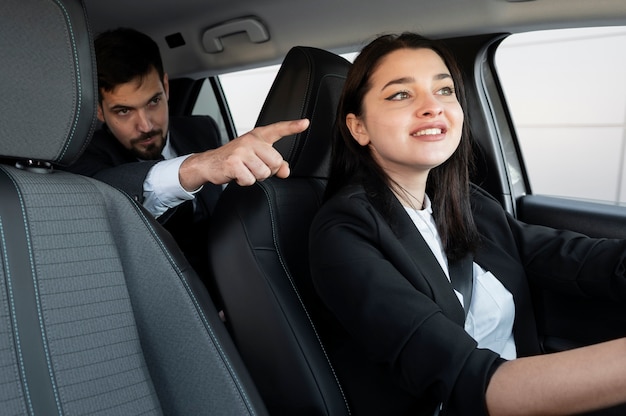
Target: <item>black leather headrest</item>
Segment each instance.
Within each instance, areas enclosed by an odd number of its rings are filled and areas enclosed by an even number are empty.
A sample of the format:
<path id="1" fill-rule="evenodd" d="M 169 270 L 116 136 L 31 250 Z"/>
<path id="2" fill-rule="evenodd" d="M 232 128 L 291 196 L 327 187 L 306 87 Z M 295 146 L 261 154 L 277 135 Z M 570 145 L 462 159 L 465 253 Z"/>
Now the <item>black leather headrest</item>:
<path id="1" fill-rule="evenodd" d="M 306 118 L 310 119 L 310 127 L 302 133 L 286 137 L 276 142 L 274 146 L 290 164 L 291 176 L 328 177 L 331 145 L 331 138 L 339 99 L 347 73 L 351 65 L 349 61 L 336 54 L 316 48 L 297 46 L 288 51 L 265 101 L 256 124 L 262 126 L 279 121 Z"/>
<path id="2" fill-rule="evenodd" d="M 52 162 L 67 165 L 79 156 L 91 137 L 96 121 L 97 80 L 95 74 L 95 58 L 92 41 L 83 5 L 80 0 L 3 0 L 0 30 L 0 48 L 2 55 L 0 62 L 0 127 L 0 157 Z"/>

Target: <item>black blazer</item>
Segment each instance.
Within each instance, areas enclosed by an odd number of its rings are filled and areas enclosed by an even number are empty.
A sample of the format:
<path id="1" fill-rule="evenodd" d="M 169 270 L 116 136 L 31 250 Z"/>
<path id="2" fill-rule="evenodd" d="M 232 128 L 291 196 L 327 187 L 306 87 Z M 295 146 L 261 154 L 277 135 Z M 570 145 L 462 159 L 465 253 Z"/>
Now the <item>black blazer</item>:
<path id="1" fill-rule="evenodd" d="M 143 203 L 143 184 L 149 170 L 157 161 L 138 161 L 136 156 L 122 146 L 104 124 L 94 135 L 87 148 L 76 162 L 64 169 L 69 171 L 98 179 L 124 191 L 139 202 Z M 180 155 L 184 155 L 217 148 L 221 145 L 219 130 L 215 121 L 210 116 L 189 116 L 185 117 L 171 117 L 169 123 L 170 139 L 173 149 Z M 199 194 L 204 198 L 211 212 L 217 196 L 221 190 L 219 186 L 207 184 Z"/>
<path id="2" fill-rule="evenodd" d="M 400 203 L 395 198 L 389 215 L 383 215 L 379 201 L 369 199 L 361 185 L 346 187 L 323 205 L 312 225 L 310 237 L 310 258 L 312 277 L 319 295 L 335 319 L 327 340 L 329 352 L 357 415 L 395 414 L 432 414 L 438 403 L 444 402 L 444 415 L 486 415 L 484 393 L 489 379 L 502 359 L 494 352 L 476 348 L 476 343 L 464 330 L 464 313 L 452 288 L 432 253 Z M 581 295 L 608 298 L 626 298 L 625 241 L 591 239 L 576 233 L 523 224 L 510 216 L 484 191 L 474 187 L 472 194 L 472 204 L 475 221 L 482 237 L 482 244 L 475 254 L 475 262 L 493 273 L 513 295 L 516 308 L 514 335 L 519 356 L 538 354 L 540 350 L 528 285 L 530 280 L 545 287 Z"/>
<path id="3" fill-rule="evenodd" d="M 148 172 L 157 161 L 138 161 L 135 155 L 123 147 L 105 125 L 94 134 L 87 148 L 77 161 L 65 169 L 76 173 L 93 177 L 124 191 L 139 203 L 143 203 L 143 184 Z M 208 183 L 196 194 L 195 203 L 187 201 L 161 215 L 158 219 L 173 236 L 191 264 L 206 283 L 210 282 L 208 278 L 207 247 L 211 213 L 222 190 L 221 186 Z M 173 148 L 179 156 L 217 148 L 221 145 L 220 133 L 215 121 L 209 116 L 170 117 L 169 128 L 169 139 Z"/>

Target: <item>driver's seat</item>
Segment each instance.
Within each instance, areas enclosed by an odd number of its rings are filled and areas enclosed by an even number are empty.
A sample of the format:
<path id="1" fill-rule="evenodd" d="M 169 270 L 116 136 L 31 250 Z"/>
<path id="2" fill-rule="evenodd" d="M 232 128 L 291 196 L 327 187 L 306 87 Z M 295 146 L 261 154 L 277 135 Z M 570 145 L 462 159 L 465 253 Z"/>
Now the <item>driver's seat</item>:
<path id="1" fill-rule="evenodd" d="M 325 350 L 322 331 L 316 324 L 326 312 L 316 294 L 309 274 L 308 251 L 308 235 L 310 223 L 322 202 L 330 165 L 331 140 L 338 101 L 350 64 L 346 59 L 331 52 L 311 47 L 298 46 L 292 48 L 283 61 L 258 118 L 257 125 L 266 125 L 277 121 L 310 118 L 310 127 L 304 132 L 281 139 L 274 145 L 290 164 L 291 174 L 287 179 L 272 177 L 246 188 L 230 183 L 223 192 L 213 214 L 209 248 L 210 264 L 224 307 L 228 328 L 270 412 L 280 415 L 319 416 L 344 416 L 350 414 L 348 402 Z"/>

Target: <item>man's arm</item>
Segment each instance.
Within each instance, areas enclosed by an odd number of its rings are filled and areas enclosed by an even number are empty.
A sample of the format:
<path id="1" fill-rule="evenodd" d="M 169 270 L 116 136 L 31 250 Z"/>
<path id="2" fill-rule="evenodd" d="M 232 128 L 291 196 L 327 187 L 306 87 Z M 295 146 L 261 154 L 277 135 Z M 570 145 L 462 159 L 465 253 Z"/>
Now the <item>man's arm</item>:
<path id="1" fill-rule="evenodd" d="M 150 170 L 143 184 L 144 206 L 154 217 L 158 218 L 170 209 L 179 205 L 183 202 L 194 198 L 195 193 L 199 191 L 202 187 L 190 192 L 186 191 L 181 185 L 178 179 L 178 173 L 180 166 L 189 155 L 177 157 L 172 159 L 162 161 L 154 165 Z"/>
<path id="2" fill-rule="evenodd" d="M 262 180 L 274 175 L 283 178 L 289 176 L 289 167 L 280 154 L 272 145 L 282 137 L 300 133 L 308 127 L 310 121 L 303 119 L 276 123 L 266 126 L 258 127 L 218 148 L 189 155 L 180 166 L 178 173 L 178 180 L 185 191 L 192 193 L 207 183 L 222 185 L 234 180 L 241 185 L 250 185 L 258 180 Z M 102 136 L 105 132 L 99 131 L 88 148 L 78 161 L 66 169 L 72 172 L 94 177 L 124 191 L 140 203 L 144 203 L 144 185 L 149 172 L 158 161 L 131 161 L 116 147 L 122 147 L 114 139 Z"/>
<path id="3" fill-rule="evenodd" d="M 303 132 L 309 125 L 309 121 L 305 119 L 279 122 L 266 126 L 258 127 L 247 133 L 216 149 L 194 154 L 184 161 L 179 171 L 180 184 L 188 191 L 192 191 L 208 182 L 218 185 L 224 184 L 233 180 L 243 186 L 252 185 L 258 180 L 263 180 L 274 175 L 281 178 L 289 176 L 289 165 L 271 145 L 283 137 Z"/>

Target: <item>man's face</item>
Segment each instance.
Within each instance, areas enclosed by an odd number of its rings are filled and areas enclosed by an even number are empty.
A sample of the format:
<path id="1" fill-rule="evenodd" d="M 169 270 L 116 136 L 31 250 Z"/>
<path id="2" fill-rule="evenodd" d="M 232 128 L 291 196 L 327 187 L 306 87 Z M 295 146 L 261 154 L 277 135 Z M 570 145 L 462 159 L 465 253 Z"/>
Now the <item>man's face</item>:
<path id="1" fill-rule="evenodd" d="M 112 133 L 123 146 L 134 153 L 137 157 L 146 160 L 159 158 L 165 143 L 168 127 L 168 106 L 167 102 L 169 91 L 167 74 L 162 83 L 157 72 L 154 68 L 144 77 L 135 79 L 127 83 L 118 85 L 111 92 L 101 91 L 102 101 L 98 106 L 98 117 L 100 121 L 105 122 Z"/>

